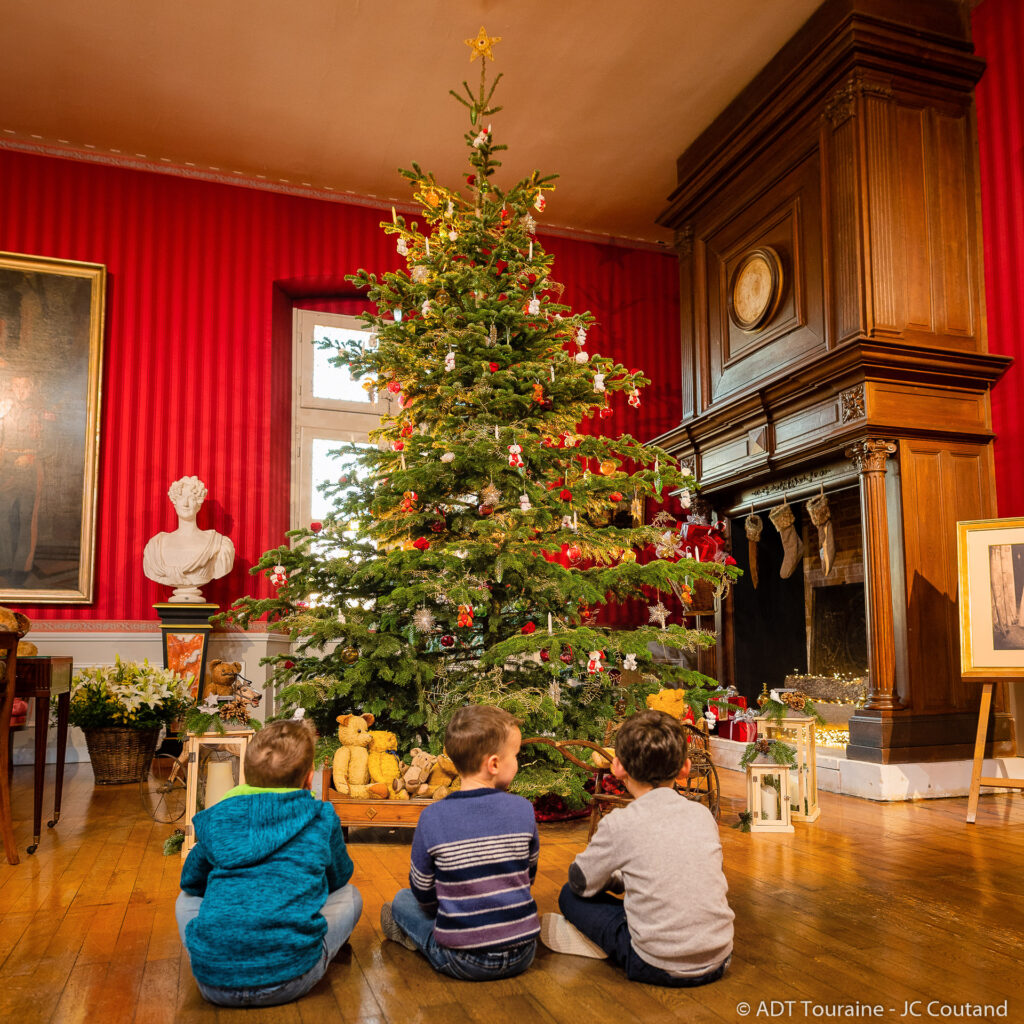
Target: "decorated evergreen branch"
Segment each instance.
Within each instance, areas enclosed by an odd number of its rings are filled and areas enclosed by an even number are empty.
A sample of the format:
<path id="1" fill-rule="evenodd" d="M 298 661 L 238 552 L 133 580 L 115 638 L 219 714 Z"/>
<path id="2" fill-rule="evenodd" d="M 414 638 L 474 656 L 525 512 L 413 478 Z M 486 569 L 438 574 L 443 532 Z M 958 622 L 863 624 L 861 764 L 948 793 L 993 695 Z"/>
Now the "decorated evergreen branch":
<path id="1" fill-rule="evenodd" d="M 762 703 L 760 713 L 774 724 L 780 725 L 790 711 L 795 711 L 806 716 L 813 718 L 818 726 L 825 726 L 826 722 L 813 701 L 804 694 L 782 694 L 788 698 L 797 698 L 781 702 L 769 698 Z"/>
<path id="2" fill-rule="evenodd" d="M 761 755 L 767 756 L 776 764 L 782 766 L 796 767 L 795 748 L 781 740 L 761 738 L 747 745 L 739 761 L 740 768 L 745 769 Z"/>
<path id="3" fill-rule="evenodd" d="M 305 706 L 323 736 L 331 734 L 336 714 L 366 711 L 404 743 L 438 744 L 449 715 L 467 701 L 499 703 L 524 718 L 523 733 L 602 739 L 606 722 L 643 705 L 644 696 L 667 681 L 686 688 L 696 712 L 719 690 L 713 680 L 678 665 L 652 665 L 652 645 L 693 652 L 714 643 L 714 635 L 673 620 L 662 598 L 675 593 L 685 604 L 691 587 L 705 580 L 719 596 L 739 571 L 687 539 L 686 524 L 663 512 L 653 525 L 642 522 L 644 502 L 695 491 L 696 481 L 667 452 L 626 434 L 612 437 L 578 433 L 578 424 L 610 415 L 613 402 L 639 407 L 646 374 L 588 349 L 596 318 L 563 305 L 551 258 L 534 232 L 556 181 L 536 171 L 504 189 L 493 180 L 500 163 L 491 120 L 499 111 L 486 75 L 493 41 L 483 33 L 470 43 L 482 62 L 479 90 L 453 94 L 469 111 L 468 172 L 461 187 L 446 186 L 417 164 L 401 172 L 410 184 L 422 218 L 411 221 L 396 213 L 382 225 L 406 261 L 405 269 L 377 274 L 362 269 L 349 278 L 376 307 L 362 316 L 370 340 L 321 341 L 368 391 L 382 413 L 371 447 L 349 448 L 358 466 L 324 489 L 334 508 L 324 520 L 289 534 L 291 543 L 266 553 L 252 572 L 269 576 L 276 596 L 238 600 L 227 616 L 244 626 L 265 616 L 290 633 L 294 652 L 270 658 L 283 707 Z M 635 597 L 648 602 L 650 621 L 634 628 L 615 629 L 600 620 L 603 606 Z"/>

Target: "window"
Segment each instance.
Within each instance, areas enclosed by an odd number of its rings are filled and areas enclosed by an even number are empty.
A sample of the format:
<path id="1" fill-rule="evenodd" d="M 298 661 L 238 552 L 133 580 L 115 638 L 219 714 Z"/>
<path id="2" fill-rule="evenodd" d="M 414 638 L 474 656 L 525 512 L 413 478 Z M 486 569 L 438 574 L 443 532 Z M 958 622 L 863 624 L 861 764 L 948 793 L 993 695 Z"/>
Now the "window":
<path id="1" fill-rule="evenodd" d="M 349 372 L 348 367 L 331 365 L 334 350 L 318 348 L 313 342 L 325 338 L 341 341 L 355 337 L 365 339 L 369 334 L 357 318 L 296 308 L 293 319 L 293 378 L 296 384 L 293 405 L 292 481 L 291 526 L 297 529 L 325 516 L 332 506 L 318 489 L 319 484 L 338 479 L 355 460 L 354 448 L 370 444 L 368 433 L 378 425 L 380 415 L 390 408 L 384 394 L 376 401 Z M 332 458 L 330 454 L 340 449 L 350 449 Z"/>

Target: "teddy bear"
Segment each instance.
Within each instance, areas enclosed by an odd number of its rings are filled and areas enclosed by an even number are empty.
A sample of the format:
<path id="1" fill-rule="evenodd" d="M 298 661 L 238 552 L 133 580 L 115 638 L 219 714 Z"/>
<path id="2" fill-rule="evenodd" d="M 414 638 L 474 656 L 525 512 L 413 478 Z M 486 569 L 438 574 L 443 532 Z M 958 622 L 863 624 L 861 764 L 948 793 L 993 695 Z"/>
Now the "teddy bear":
<path id="1" fill-rule="evenodd" d="M 401 799 L 426 797 L 430 795 L 428 779 L 436 761 L 436 757 L 419 748 L 413 748 L 410 752 L 410 764 L 402 767 L 401 773 L 392 783 L 392 796 Z"/>
<path id="2" fill-rule="evenodd" d="M 360 799 L 371 798 L 369 767 L 369 749 L 373 741 L 368 729 L 376 720 L 371 713 L 360 715 L 349 714 L 338 716 L 338 737 L 342 745 L 335 753 L 333 763 L 334 788 L 339 794 Z"/>
<path id="3" fill-rule="evenodd" d="M 21 639 L 31 629 L 31 623 L 27 616 L 19 612 L 14 612 L 9 609 L 0 607 L 0 632 L 7 632 L 16 633 L 19 638 L 17 649 L 17 657 L 26 657 L 38 655 L 38 648 L 34 643 Z"/>
<path id="4" fill-rule="evenodd" d="M 371 741 L 368 754 L 368 770 L 371 781 L 370 789 L 371 795 L 383 799 L 398 795 L 392 787 L 392 782 L 399 777 L 400 763 L 396 751 L 398 741 L 395 733 L 381 730 L 371 730 L 369 734 Z"/>
<path id="5" fill-rule="evenodd" d="M 459 788 L 460 780 L 458 772 L 454 764 L 444 750 L 435 760 L 427 780 L 431 799 L 436 800 L 444 797 L 454 790 Z"/>
<path id="6" fill-rule="evenodd" d="M 204 696 L 232 696 L 235 680 L 241 672 L 242 666 L 240 662 L 225 662 L 220 659 L 213 659 L 208 665 L 206 684 L 204 691 Z"/>
<path id="7" fill-rule="evenodd" d="M 678 689 L 664 689 L 654 694 L 650 694 L 646 698 L 647 708 L 663 711 L 680 720 L 686 718 L 690 710 L 685 700 L 685 691 Z"/>

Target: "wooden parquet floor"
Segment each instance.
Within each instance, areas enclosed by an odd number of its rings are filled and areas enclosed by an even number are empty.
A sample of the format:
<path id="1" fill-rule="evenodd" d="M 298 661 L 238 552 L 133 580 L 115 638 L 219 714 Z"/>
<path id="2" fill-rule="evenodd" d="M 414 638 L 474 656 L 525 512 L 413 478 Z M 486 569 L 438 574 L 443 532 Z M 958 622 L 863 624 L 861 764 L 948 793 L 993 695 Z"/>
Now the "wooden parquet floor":
<path id="1" fill-rule="evenodd" d="M 873 1020 L 912 1020 L 905 1003 L 927 1020 L 947 1005 L 1008 1003 L 1003 1020 L 1024 1022 L 1024 990 L 1018 978 L 1024 951 L 1024 795 L 983 795 L 976 826 L 965 825 L 966 798 L 886 805 L 822 793 L 822 818 L 790 835 L 747 836 L 727 827 L 742 805 L 742 777 L 725 771 L 722 837 L 732 905 L 736 913 L 736 951 L 731 969 L 719 983 L 693 990 L 667 990 L 629 983 L 607 963 L 540 951 L 532 968 L 518 979 L 482 984 L 455 982 L 434 973 L 418 955 L 380 939 L 379 908 L 406 880 L 410 831 L 353 830 L 349 843 L 366 908 L 349 944 L 314 991 L 294 1005 L 264 1010 L 220 1010 L 202 1002 L 174 928 L 173 912 L 181 861 L 161 854 L 171 826 L 156 824 L 143 813 L 136 787 L 94 787 L 88 765 L 69 766 L 62 821 L 43 836 L 38 852 L 13 868 L 0 861 L 0 1021 L 159 1024 L 163 1022 L 316 1022 L 320 1024 L 597 1024 L 630 1021 L 702 1024 L 772 1019 L 787 1021 L 839 1019 L 835 1007 L 879 1005 Z M 570 862 L 584 844 L 585 823 L 541 825 L 542 851 L 535 894 L 541 912 L 553 911 Z M 30 843 L 31 768 L 17 768 L 14 775 L 15 827 L 20 851 Z"/>

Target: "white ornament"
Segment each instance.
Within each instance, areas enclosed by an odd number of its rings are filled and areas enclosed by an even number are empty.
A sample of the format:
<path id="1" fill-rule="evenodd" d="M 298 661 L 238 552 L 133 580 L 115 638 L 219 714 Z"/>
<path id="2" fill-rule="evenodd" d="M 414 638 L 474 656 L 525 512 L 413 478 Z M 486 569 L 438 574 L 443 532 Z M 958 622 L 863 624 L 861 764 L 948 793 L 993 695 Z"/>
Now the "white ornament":
<path id="1" fill-rule="evenodd" d="M 606 375 L 603 373 L 595 373 L 594 378 L 593 390 L 597 393 L 606 391 L 604 380 Z"/>
<path id="2" fill-rule="evenodd" d="M 397 242 L 397 251 L 399 255 L 406 256 L 408 253 L 408 246 L 407 241 L 404 236 L 400 236 Z"/>
<path id="3" fill-rule="evenodd" d="M 521 446 L 517 444 L 508 446 L 509 456 L 509 466 L 513 468 L 519 468 L 523 466 L 524 462 L 521 454 L 522 450 Z"/>
<path id="4" fill-rule="evenodd" d="M 604 656 L 603 652 L 599 650 L 593 650 L 589 652 L 589 658 L 587 666 L 587 673 L 594 674 L 604 672 L 604 667 L 601 660 Z"/>
<path id="5" fill-rule="evenodd" d="M 413 614 L 413 625 L 419 632 L 426 633 L 431 631 L 435 625 L 435 618 L 432 612 L 426 608 L 420 608 Z"/>
<path id="6" fill-rule="evenodd" d="M 411 275 L 413 282 L 421 284 L 426 282 L 428 280 L 429 272 L 426 266 L 417 264 L 412 268 Z"/>
<path id="7" fill-rule="evenodd" d="M 628 400 L 628 404 L 634 408 L 638 408 L 641 405 L 639 392 L 637 389 L 633 389 L 629 394 Z"/>
<path id="8" fill-rule="evenodd" d="M 577 329 L 576 336 L 576 342 L 579 347 L 583 347 L 585 345 L 587 338 L 587 332 L 585 327 L 581 326 Z"/>
<path id="9" fill-rule="evenodd" d="M 292 721 L 302 721 L 305 717 L 306 709 L 301 707 L 295 709 L 292 716 Z"/>
<path id="10" fill-rule="evenodd" d="M 528 311 L 530 315 L 538 315 L 540 312 L 540 300 L 535 297 L 530 300 L 528 307 Z"/>
<path id="11" fill-rule="evenodd" d="M 562 529 L 571 530 L 575 530 L 576 528 L 574 524 L 573 518 L 568 515 L 563 515 L 560 525 Z"/>
<path id="12" fill-rule="evenodd" d="M 686 510 L 691 509 L 691 492 L 688 490 L 683 490 L 679 495 L 681 507 Z"/>
<path id="13" fill-rule="evenodd" d="M 531 235 L 535 233 L 536 229 L 536 222 L 530 213 L 526 213 L 521 219 L 521 223 L 524 229 Z"/>
<path id="14" fill-rule="evenodd" d="M 453 229 L 448 232 L 448 237 L 451 242 L 455 242 L 458 238 L 458 234 L 456 230 Z"/>
<path id="15" fill-rule="evenodd" d="M 580 350 L 582 351 L 577 352 L 574 358 L 576 363 L 581 364 L 586 364 L 589 360 L 589 355 L 586 351 Z"/>
<path id="16" fill-rule="evenodd" d="M 649 616 L 649 623 L 656 623 L 660 625 L 662 629 L 665 629 L 666 621 L 670 613 L 660 600 L 654 605 L 648 606 Z"/>
<path id="17" fill-rule="evenodd" d="M 526 512 L 531 510 L 532 506 L 528 495 L 524 493 L 519 496 L 519 507 L 522 512 Z"/>
<path id="18" fill-rule="evenodd" d="M 538 192 L 533 204 L 535 209 L 539 212 L 543 212 L 546 206 L 546 200 L 542 192 Z"/>
<path id="19" fill-rule="evenodd" d="M 445 355 L 444 368 L 447 373 L 455 370 L 456 359 L 454 351 L 450 351 Z"/>
<path id="20" fill-rule="evenodd" d="M 631 653 L 625 656 L 623 664 L 624 671 L 633 671 L 637 669 L 637 659 L 635 654 Z"/>
<path id="21" fill-rule="evenodd" d="M 427 299 L 422 303 L 421 310 L 421 315 L 425 317 L 429 316 L 431 311 L 431 303 L 429 299 Z"/>
<path id="22" fill-rule="evenodd" d="M 486 143 L 490 129 L 490 125 L 488 128 L 480 131 L 474 140 L 472 144 L 474 148 L 479 148 Z"/>
<path id="23" fill-rule="evenodd" d="M 684 552 L 684 546 L 680 538 L 669 529 L 661 535 L 655 547 L 655 553 L 658 558 L 663 559 L 668 559 L 681 556 Z"/>
<path id="24" fill-rule="evenodd" d="M 440 456 L 440 461 L 443 463 L 451 463 L 454 459 L 456 455 L 452 452 L 446 452 Z"/>

